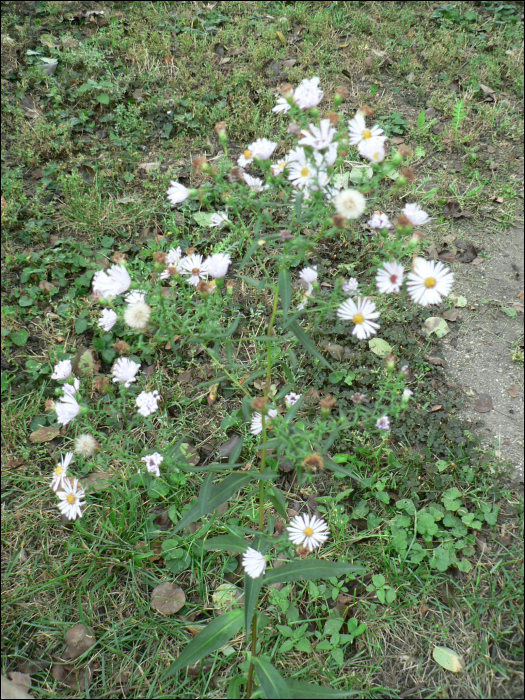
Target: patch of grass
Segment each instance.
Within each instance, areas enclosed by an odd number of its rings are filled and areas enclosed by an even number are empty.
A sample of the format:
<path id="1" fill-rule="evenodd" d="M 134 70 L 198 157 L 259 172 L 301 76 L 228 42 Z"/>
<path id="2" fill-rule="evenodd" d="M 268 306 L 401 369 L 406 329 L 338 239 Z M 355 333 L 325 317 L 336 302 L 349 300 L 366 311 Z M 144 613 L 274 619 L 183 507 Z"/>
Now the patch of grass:
<path id="1" fill-rule="evenodd" d="M 203 478 L 175 472 L 164 496 L 134 482 L 139 466 L 129 454 L 129 437 L 119 424 L 109 425 L 106 414 L 89 428 L 104 447 L 92 460 L 77 459 L 81 477 L 96 471 L 112 474 L 111 488 L 98 490 L 86 517 L 71 527 L 61 524 L 48 483 L 54 462 L 74 443 L 67 434 L 44 446 L 28 442 L 30 433 L 48 421 L 44 401 L 53 399 L 55 384 L 48 381 L 53 363 L 92 343 L 94 323 L 84 305 L 94 272 L 118 250 L 125 253 L 139 272 L 151 264 L 152 252 L 169 248 L 173 239 L 202 250 L 213 240 L 231 254 L 240 255 L 246 242 L 195 227 L 195 209 L 173 212 L 164 197 L 171 178 L 195 185 L 190 159 L 205 152 L 212 163 L 221 151 L 212 126 L 224 119 L 234 151 L 262 135 L 286 141 L 286 125 L 271 112 L 278 84 L 319 74 L 328 104 L 338 84 L 346 84 L 351 94 L 344 107 L 350 117 L 364 102 L 372 106 L 383 128 L 413 147 L 416 181 L 400 195 L 387 193 L 377 205 L 393 211 L 404 201 L 420 201 L 435 219 L 430 238 L 446 235 L 456 225 L 439 217 L 451 196 L 472 212 L 473 227 L 490 220 L 498 231 L 510 225 L 517 207 L 516 156 L 521 153 L 522 30 L 510 3 L 505 11 L 492 4 L 454 3 L 447 10 L 424 3 L 117 3 L 93 21 L 76 17 L 75 3 L 11 3 L 4 19 L 2 106 L 4 145 L 2 159 L 2 272 L 3 616 L 3 674 L 23 667 L 25 661 L 42 660 L 33 682 L 62 698 L 72 691 L 50 675 L 51 659 L 62 653 L 65 631 L 77 621 L 93 627 L 98 642 L 85 658 L 92 662 L 91 697 L 123 691 L 127 697 L 226 697 L 228 682 L 243 668 L 247 640 L 241 636 L 205 660 L 203 668 L 164 682 L 161 676 L 202 625 L 216 614 L 213 593 L 221 583 L 240 584 L 238 559 L 227 552 L 204 555 L 202 538 L 225 534 L 229 525 L 250 527 L 257 521 L 258 493 L 245 489 L 242 502 L 233 497 L 225 511 L 197 522 L 171 556 L 162 545 L 172 538 L 170 512 L 177 520 L 197 494 Z M 456 417 L 461 401 L 446 385 L 441 370 L 424 359 L 436 349 L 420 333 L 426 315 L 393 304 L 384 315 L 384 335 L 417 376 L 418 408 L 401 416 L 388 445 L 378 445 L 363 431 L 347 434 L 332 447 L 366 482 L 320 476 L 300 489 L 288 473 L 279 478 L 290 508 L 302 512 L 316 504 L 334 534 L 324 554 L 334 560 L 351 554 L 374 578 L 337 580 L 269 589 L 261 605 L 266 615 L 259 646 L 285 675 L 375 699 L 413 691 L 415 697 L 516 697 L 522 692 L 522 501 L 506 484 L 506 477 Z M 207 405 L 208 384 L 218 371 L 209 358 L 184 346 L 167 355 L 149 347 L 153 387 L 169 398 L 169 411 L 150 433 L 133 433 L 146 449 L 168 450 L 183 439 L 205 465 L 235 430 L 245 437 L 245 462 L 255 459 L 256 444 L 238 414 L 239 396 L 222 384 L 216 404 Z M 372 392 L 385 364 L 352 341 L 342 324 L 335 322 L 314 335 L 322 348 L 337 346 L 342 358 L 330 358 L 336 372 L 356 374 L 352 385 L 329 380 L 331 373 L 290 347 L 277 369 L 280 389 L 291 379 L 312 394 L 304 416 L 316 415 L 316 392 L 330 391 L 344 410 L 354 391 Z M 325 279 L 351 273 L 366 283 L 377 244 L 356 228 L 317 247 L 316 260 Z M 416 519 L 397 503 L 410 500 L 426 516 L 452 487 L 460 490 L 462 506 L 480 523 L 460 537 L 432 511 L 436 534 L 418 531 Z M 241 313 L 251 331 L 267 321 L 269 301 L 245 285 L 232 296 L 231 314 Z M 152 588 L 173 579 L 186 591 L 187 603 L 179 615 L 164 619 L 149 607 Z M 234 380 L 242 382 L 265 365 L 249 336 L 239 346 Z M 435 645 L 452 647 L 466 659 L 467 672 L 452 676 L 431 659 Z M 353 639 L 334 639 L 328 622 L 345 619 L 340 633 L 350 635 L 352 618 L 367 628 Z M 455 558 L 440 572 L 435 551 L 463 539 Z M 116 396 L 91 391 L 91 398 L 107 409 Z M 56 73 L 45 74 L 41 57 L 59 60 Z M 462 100 L 467 115 L 454 129 L 454 110 Z M 102 371 L 110 370 L 113 339 L 107 344 Z M 25 328 L 27 343 L 17 346 L 11 336 Z M 76 332 L 78 318 L 88 322 L 81 334 Z M 515 360 L 523 362 L 523 350 L 515 347 Z M 436 114 L 418 119 L 430 107 Z M 157 163 L 148 171 L 140 163 Z"/>

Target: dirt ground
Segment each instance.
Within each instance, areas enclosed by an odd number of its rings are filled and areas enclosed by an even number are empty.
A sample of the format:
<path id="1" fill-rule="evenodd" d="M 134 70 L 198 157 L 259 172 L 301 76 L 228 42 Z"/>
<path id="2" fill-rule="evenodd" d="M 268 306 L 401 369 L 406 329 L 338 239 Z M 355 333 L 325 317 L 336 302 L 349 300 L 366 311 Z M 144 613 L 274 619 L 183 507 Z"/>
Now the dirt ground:
<path id="1" fill-rule="evenodd" d="M 502 309 L 511 309 L 515 303 L 524 303 L 517 297 L 523 289 L 523 259 L 524 249 L 522 215 L 506 233 L 500 233 L 489 239 L 484 237 L 486 261 L 477 266 L 457 264 L 455 268 L 456 280 L 454 294 L 467 298 L 467 306 L 463 309 L 453 331 L 443 339 L 442 346 L 448 379 L 456 383 L 465 397 L 463 418 L 475 425 L 475 431 L 480 433 L 485 446 L 494 448 L 498 457 L 513 464 L 517 481 L 523 482 L 524 408 L 522 364 L 513 360 L 513 352 L 523 340 L 523 312 L 511 317 Z M 481 414 L 476 408 L 481 394 L 490 395 L 493 408 Z M 477 237 L 471 236 L 475 246 Z"/>

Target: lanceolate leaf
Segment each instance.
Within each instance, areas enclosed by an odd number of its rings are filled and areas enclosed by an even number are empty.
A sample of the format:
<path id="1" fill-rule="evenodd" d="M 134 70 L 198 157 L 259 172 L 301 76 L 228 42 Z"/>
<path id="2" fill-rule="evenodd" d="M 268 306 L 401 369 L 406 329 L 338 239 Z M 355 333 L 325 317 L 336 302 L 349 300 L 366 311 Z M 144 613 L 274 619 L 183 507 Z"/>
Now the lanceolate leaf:
<path id="1" fill-rule="evenodd" d="M 244 539 L 232 534 L 214 537 L 207 540 L 202 544 L 203 550 L 215 550 L 219 551 L 224 550 L 228 550 L 240 552 L 245 552 L 249 545 Z"/>
<path id="2" fill-rule="evenodd" d="M 349 477 L 355 480 L 360 483 L 362 483 L 362 479 L 353 472 L 346 468 L 325 457 L 324 456 L 324 461 L 325 467 L 337 475 Z"/>
<path id="3" fill-rule="evenodd" d="M 243 610 L 240 608 L 219 616 L 215 619 L 192 639 L 175 662 L 169 668 L 166 672 L 164 678 L 167 678 L 177 673 L 182 669 L 186 667 L 194 664 L 202 658 L 212 653 L 228 643 L 239 631 L 243 625 L 243 619 L 244 615 Z"/>
<path id="4" fill-rule="evenodd" d="M 278 276 L 279 286 L 279 291 L 281 299 L 283 310 L 283 315 L 284 319 L 287 316 L 290 305 L 292 292 L 291 285 L 291 278 L 289 270 L 285 269 L 281 269 Z"/>
<path id="5" fill-rule="evenodd" d="M 231 495 L 251 481 L 253 477 L 248 473 L 237 473 L 231 475 L 212 488 L 209 498 L 205 504 L 200 502 L 200 495 L 198 501 L 187 511 L 173 530 L 174 533 L 182 529 L 188 524 L 197 520 L 207 513 L 211 513 L 218 507 L 227 501 Z"/>
<path id="6" fill-rule="evenodd" d="M 309 353 L 318 359 L 319 361 L 330 369 L 332 368 L 328 361 L 321 355 L 314 345 L 312 341 L 305 332 L 299 325 L 296 320 L 288 324 L 288 328 L 293 332 L 297 339 Z"/>
<path id="7" fill-rule="evenodd" d="M 365 573 L 365 569 L 361 566 L 357 566 L 344 562 L 330 562 L 312 559 L 295 561 L 278 568 L 266 571 L 264 578 L 264 583 L 268 585 L 275 583 L 287 583 L 308 580 L 314 580 L 340 576 L 352 573 L 359 574 Z"/>
<path id="8" fill-rule="evenodd" d="M 252 659 L 257 675 L 266 698 L 279 699 L 293 698 L 285 680 L 267 658 L 260 656 Z"/>

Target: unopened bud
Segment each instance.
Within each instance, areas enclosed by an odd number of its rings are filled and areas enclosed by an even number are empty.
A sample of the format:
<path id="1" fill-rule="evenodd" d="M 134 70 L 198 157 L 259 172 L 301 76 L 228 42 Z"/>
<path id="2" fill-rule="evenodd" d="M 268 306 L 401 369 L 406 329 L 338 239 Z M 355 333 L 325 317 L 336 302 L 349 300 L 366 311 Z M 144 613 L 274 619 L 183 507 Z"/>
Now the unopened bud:
<path id="1" fill-rule="evenodd" d="M 408 182 L 407 178 L 403 175 L 401 175 L 397 178 L 396 183 L 396 185 L 399 187 L 404 187 Z"/>
<path id="2" fill-rule="evenodd" d="M 401 402 L 403 406 L 407 405 L 413 393 L 410 389 L 405 389 L 403 392 Z"/>
<path id="3" fill-rule="evenodd" d="M 401 154 L 398 152 L 394 152 L 391 158 L 391 163 L 396 167 L 400 166 L 403 162 L 403 158 Z"/>
<path id="4" fill-rule="evenodd" d="M 251 406 L 252 410 L 258 412 L 262 414 L 266 414 L 266 409 L 267 399 L 263 397 L 256 397 L 252 402 Z"/>
<path id="5" fill-rule="evenodd" d="M 334 97 L 334 101 L 337 107 L 341 105 L 343 101 L 347 99 L 350 93 L 348 89 L 345 85 L 341 85 L 336 88 L 335 96 Z"/>
<path id="6" fill-rule="evenodd" d="M 233 292 L 235 286 L 235 282 L 232 280 L 227 280 L 226 283 L 226 289 L 228 294 L 232 296 Z"/>
<path id="7" fill-rule="evenodd" d="M 113 344 L 113 347 L 118 354 L 121 355 L 125 354 L 130 352 L 131 348 L 128 343 L 122 340 L 120 340 Z"/>
<path id="8" fill-rule="evenodd" d="M 317 453 L 313 453 L 305 458 L 302 463 L 302 465 L 305 469 L 307 471 L 311 472 L 324 471 L 324 462 L 322 457 Z"/>
<path id="9" fill-rule="evenodd" d="M 227 126 L 225 122 L 220 122 L 215 125 L 214 129 L 218 136 L 221 141 L 226 139 L 226 132 Z"/>
<path id="10" fill-rule="evenodd" d="M 291 122 L 288 127 L 287 129 L 287 133 L 291 135 L 297 135 L 299 134 L 301 130 L 301 126 L 295 122 Z"/>
<path id="11" fill-rule="evenodd" d="M 401 169 L 401 176 L 405 178 L 408 182 L 412 182 L 414 181 L 416 177 L 416 173 L 415 172 L 412 168 L 408 167 L 405 167 Z"/>
<path id="12" fill-rule="evenodd" d="M 236 181 L 243 181 L 244 179 L 244 172 L 241 168 L 237 167 L 233 167 L 230 171 L 228 178 L 230 183 L 232 183 Z"/>
<path id="13" fill-rule="evenodd" d="M 339 229 L 343 229 L 346 228 L 347 223 L 347 219 L 344 217 L 338 214 L 337 214 L 332 217 L 332 221 L 333 225 L 334 226 Z"/>
<path id="14" fill-rule="evenodd" d="M 121 265 L 120 264 L 124 263 L 124 262 L 126 258 L 125 254 L 124 254 L 120 252 L 115 252 L 112 258 L 113 263 L 117 264 Z"/>
<path id="15" fill-rule="evenodd" d="M 50 399 L 46 399 L 45 404 L 45 409 L 44 409 L 46 413 L 49 413 L 54 411 L 56 405 L 54 400 Z"/>
<path id="16" fill-rule="evenodd" d="M 179 270 L 176 265 L 171 265 L 173 266 L 168 266 L 168 272 L 171 278 L 174 278 L 179 276 Z"/>
<path id="17" fill-rule="evenodd" d="M 310 109 L 310 115 L 315 119 L 317 119 L 319 116 L 319 111 L 317 107 L 313 107 L 315 108 Z"/>
<path id="18" fill-rule="evenodd" d="M 336 399 L 328 394 L 320 400 L 321 412 L 326 415 L 331 412 L 330 411 L 336 403 Z"/>

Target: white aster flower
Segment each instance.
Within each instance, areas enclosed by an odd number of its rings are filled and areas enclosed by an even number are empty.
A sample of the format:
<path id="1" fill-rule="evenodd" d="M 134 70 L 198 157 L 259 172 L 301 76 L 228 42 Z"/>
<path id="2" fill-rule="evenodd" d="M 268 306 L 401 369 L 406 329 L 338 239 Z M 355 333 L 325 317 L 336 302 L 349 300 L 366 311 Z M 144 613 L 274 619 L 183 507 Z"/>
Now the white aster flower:
<path id="1" fill-rule="evenodd" d="M 427 213 L 423 210 L 420 207 L 417 203 L 410 203 L 405 205 L 402 212 L 409 221 L 413 226 L 420 226 L 426 224 L 430 219 Z"/>
<path id="2" fill-rule="evenodd" d="M 377 319 L 380 314 L 376 310 L 376 304 L 366 298 L 358 298 L 355 303 L 352 299 L 348 299 L 339 306 L 337 310 L 337 316 L 344 320 L 350 320 L 356 325 L 351 333 L 361 340 L 365 339 L 376 333 L 380 326 L 372 319 Z"/>
<path id="3" fill-rule="evenodd" d="M 143 416 L 146 417 L 155 412 L 158 408 L 158 404 L 160 399 L 159 391 L 155 390 L 152 392 L 141 392 L 136 398 L 136 405 L 138 409 L 138 413 Z"/>
<path id="4" fill-rule="evenodd" d="M 144 301 L 131 304 L 127 306 L 123 317 L 126 324 L 131 328 L 135 330 L 142 330 L 148 327 L 149 322 L 151 315 L 151 307 Z"/>
<path id="5" fill-rule="evenodd" d="M 332 125 L 329 119 L 322 119 L 318 128 L 313 124 L 309 124 L 309 130 L 301 130 L 302 138 L 298 142 L 300 145 L 309 146 L 318 151 L 326 149 L 331 145 L 336 134 L 336 130 Z"/>
<path id="6" fill-rule="evenodd" d="M 410 373 L 410 369 L 408 365 L 403 365 L 401 368 L 400 372 L 406 376 L 408 376 Z"/>
<path id="7" fill-rule="evenodd" d="M 298 546 L 306 546 L 311 553 L 316 548 L 320 547 L 322 543 L 328 540 L 329 532 L 327 523 L 322 519 L 315 516 L 311 516 L 305 515 L 298 515 L 294 517 L 287 529 L 289 537 L 292 543 Z"/>
<path id="8" fill-rule="evenodd" d="M 263 429 L 262 422 L 262 415 L 256 411 L 252 416 L 250 430 L 253 435 L 257 435 L 261 433 Z M 268 409 L 267 415 L 265 417 L 265 425 L 267 426 L 271 421 L 271 419 L 278 415 L 278 411 L 275 409 Z"/>
<path id="9" fill-rule="evenodd" d="M 230 220 L 225 212 L 216 212 L 211 216 L 210 223 L 210 227 L 217 227 L 221 229 L 225 226 L 230 224 Z"/>
<path id="10" fill-rule="evenodd" d="M 75 443 L 75 452 L 85 457 L 89 457 L 93 455 L 99 448 L 98 444 L 94 437 L 90 434 L 81 434 L 76 438 Z"/>
<path id="11" fill-rule="evenodd" d="M 255 580 L 264 573 L 266 566 L 266 560 L 264 555 L 251 547 L 248 547 L 242 558 L 242 565 L 246 574 Z"/>
<path id="12" fill-rule="evenodd" d="M 323 99 L 324 93 L 319 87 L 320 77 L 315 77 L 311 79 L 304 79 L 294 91 L 293 94 L 294 103 L 302 109 L 310 109 L 316 107 L 321 101 Z"/>
<path id="13" fill-rule="evenodd" d="M 85 501 L 81 501 L 85 497 L 85 493 L 79 484 L 78 480 L 75 477 L 73 480 L 67 479 L 62 483 L 63 491 L 58 491 L 57 495 L 60 500 L 58 506 L 62 514 L 66 516 L 70 521 L 82 517 L 81 507 L 85 505 Z"/>
<path id="14" fill-rule="evenodd" d="M 358 190 L 350 188 L 341 191 L 334 197 L 333 202 L 337 212 L 346 219 L 357 219 L 363 214 L 366 208 L 366 200 L 363 194 Z"/>
<path id="15" fill-rule="evenodd" d="M 190 193 L 188 189 L 183 185 L 175 181 L 171 181 L 171 186 L 167 192 L 167 196 L 171 204 L 174 206 L 184 201 L 188 198 Z"/>
<path id="16" fill-rule="evenodd" d="M 316 151 L 313 154 L 316 165 L 320 170 L 330 167 L 334 164 L 337 158 L 337 143 L 332 143 L 326 150 L 322 152 Z"/>
<path id="17" fill-rule="evenodd" d="M 261 192 L 268 189 L 269 185 L 264 185 L 263 182 L 260 178 L 253 177 L 246 173 L 244 173 L 243 176 L 246 183 L 251 189 L 256 191 Z"/>
<path id="18" fill-rule="evenodd" d="M 377 230 L 382 229 L 392 229 L 393 225 L 388 218 L 387 215 L 380 211 L 376 211 L 368 222 L 368 226 L 373 229 Z"/>
<path id="19" fill-rule="evenodd" d="M 164 459 L 164 457 L 158 453 L 154 453 L 141 458 L 141 461 L 145 462 L 148 473 L 153 473 L 156 477 L 160 477 L 160 465 Z"/>
<path id="20" fill-rule="evenodd" d="M 64 380 L 68 379 L 72 372 L 72 364 L 71 360 L 62 360 L 57 363 L 54 368 L 50 379 L 60 380 Z"/>
<path id="21" fill-rule="evenodd" d="M 294 186 L 302 188 L 309 186 L 317 173 L 316 169 L 313 164 L 310 163 L 305 160 L 304 162 L 297 161 L 293 161 L 290 163 L 288 168 L 289 172 L 288 179 L 292 182 Z"/>
<path id="22" fill-rule="evenodd" d="M 55 409 L 57 416 L 57 423 L 60 425 L 66 425 L 79 415 L 80 411 L 80 407 L 75 397 L 69 394 L 65 394 L 55 405 Z"/>
<path id="23" fill-rule="evenodd" d="M 384 430 L 386 431 L 390 430 L 390 423 L 389 419 L 387 415 L 384 415 L 376 421 L 376 427 L 380 430 Z"/>
<path id="24" fill-rule="evenodd" d="M 67 474 L 67 470 L 70 464 L 74 457 L 73 452 L 67 452 L 65 456 L 61 456 L 60 461 L 56 466 L 53 473 L 53 477 L 50 485 L 52 489 L 56 492 L 63 484 L 66 478 Z"/>
<path id="25" fill-rule="evenodd" d="M 124 385 L 127 389 L 133 382 L 136 382 L 136 375 L 141 366 L 141 365 L 125 357 L 120 357 L 114 364 L 112 368 L 113 382 L 117 382 L 124 383 Z"/>
<path id="26" fill-rule="evenodd" d="M 439 261 L 428 261 L 421 258 L 416 258 L 413 263 L 412 270 L 408 275 L 407 290 L 412 300 L 422 306 L 426 306 L 434 304 L 440 304 L 443 296 L 448 296 L 452 288 L 454 277 L 453 273 Z"/>
<path id="27" fill-rule="evenodd" d="M 291 392 L 284 397 L 285 404 L 289 407 L 293 406 L 294 404 L 298 402 L 302 395 L 294 392 Z"/>
<path id="28" fill-rule="evenodd" d="M 187 256 L 180 261 L 179 268 L 181 275 L 189 275 L 187 282 L 193 286 L 197 286 L 201 280 L 206 279 L 208 275 L 207 260 L 203 262 L 203 256 L 198 254 L 194 254 Z"/>
<path id="29" fill-rule="evenodd" d="M 271 109 L 275 113 L 285 113 L 290 110 L 291 106 L 285 97 L 279 96 L 276 105 Z"/>
<path id="30" fill-rule="evenodd" d="M 179 274 L 179 264 L 182 257 L 182 252 L 180 247 L 170 249 L 166 255 L 166 269 L 161 272 L 160 279 L 166 279 L 170 278 L 172 274 Z"/>
<path id="31" fill-rule="evenodd" d="M 131 279 L 126 267 L 122 265 L 114 264 L 107 271 L 98 271 L 93 278 L 93 292 L 101 296 L 106 299 L 122 294 L 128 290 L 131 285 Z"/>
<path id="32" fill-rule="evenodd" d="M 281 174 L 286 168 L 288 164 L 288 161 L 286 157 L 280 160 L 276 163 L 271 166 L 271 169 L 272 175 L 277 176 Z"/>
<path id="33" fill-rule="evenodd" d="M 342 284 L 342 291 L 346 293 L 346 294 L 350 296 L 354 295 L 357 291 L 359 284 L 357 278 L 348 278 L 350 279 Z"/>
<path id="34" fill-rule="evenodd" d="M 217 279 L 223 278 L 227 274 L 229 266 L 231 263 L 231 259 L 229 255 L 221 253 L 217 253 L 206 259 L 206 269 L 209 275 L 214 278 Z"/>
<path id="35" fill-rule="evenodd" d="M 63 384 L 62 388 L 64 395 L 76 396 L 75 395 L 80 387 L 80 381 L 79 379 L 75 377 L 72 384 Z"/>
<path id="36" fill-rule="evenodd" d="M 135 304 L 140 302 L 144 302 L 147 292 L 143 290 L 131 290 L 125 297 L 125 301 L 129 304 Z"/>
<path id="37" fill-rule="evenodd" d="M 311 191 L 325 191 L 330 181 L 330 177 L 326 171 L 322 170 L 318 170 L 313 180 L 310 184 Z"/>
<path id="38" fill-rule="evenodd" d="M 400 263 L 394 262 L 384 263 L 383 268 L 379 269 L 376 276 L 377 287 L 381 293 L 397 293 L 400 291 L 404 276 L 404 268 Z"/>
<path id="39" fill-rule="evenodd" d="M 301 279 L 307 286 L 311 286 L 317 280 L 318 276 L 317 269 L 317 265 L 312 267 L 307 267 L 302 269 L 299 275 Z"/>
<path id="40" fill-rule="evenodd" d="M 98 322 L 98 326 L 107 332 L 111 330 L 118 320 L 118 317 L 115 311 L 111 309 L 103 309 L 102 314 Z"/>
<path id="41" fill-rule="evenodd" d="M 408 402 L 411 396 L 413 396 L 413 391 L 409 390 L 411 389 L 406 388 L 403 392 L 402 397 L 402 403 L 406 405 Z"/>
<path id="42" fill-rule="evenodd" d="M 278 144 L 269 140 L 265 138 L 258 139 L 248 147 L 253 153 L 255 158 L 265 161 L 269 159 L 272 155 L 276 148 Z"/>
<path id="43" fill-rule="evenodd" d="M 385 150 L 383 141 L 381 137 L 377 138 L 372 138 L 362 141 L 358 145 L 358 150 L 361 156 L 372 162 L 381 163 L 385 157 Z"/>
<path id="44" fill-rule="evenodd" d="M 365 118 L 362 114 L 358 112 L 353 119 L 350 120 L 348 124 L 349 128 L 349 143 L 352 145 L 357 145 L 362 142 L 373 138 L 376 139 L 380 138 L 386 141 L 386 137 L 382 136 L 383 130 L 376 125 L 369 129 L 367 128 Z"/>

